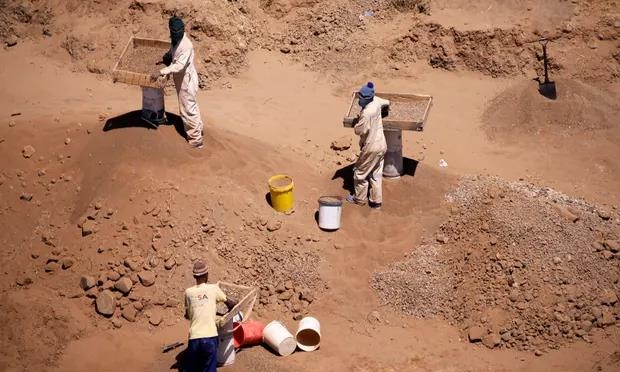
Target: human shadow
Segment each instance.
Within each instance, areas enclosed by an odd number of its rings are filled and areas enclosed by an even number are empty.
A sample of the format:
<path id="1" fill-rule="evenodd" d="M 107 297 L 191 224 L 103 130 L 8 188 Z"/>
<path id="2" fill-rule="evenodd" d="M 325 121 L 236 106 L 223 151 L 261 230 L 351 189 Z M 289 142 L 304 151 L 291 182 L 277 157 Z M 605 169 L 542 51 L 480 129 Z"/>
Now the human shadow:
<path id="1" fill-rule="evenodd" d="M 116 129 L 133 128 L 157 129 L 159 127 L 147 122 L 141 118 L 141 110 L 135 110 L 106 120 L 106 121 L 102 129 L 105 132 Z M 186 139 L 186 135 L 181 117 L 178 115 L 167 112 L 166 113 L 167 122 L 159 125 L 172 125 L 180 136 Z"/>
<path id="2" fill-rule="evenodd" d="M 354 186 L 353 175 L 354 164 L 351 164 L 337 170 L 334 174 L 331 180 L 335 180 L 339 178 L 342 179 L 343 184 L 342 188 L 352 194 L 355 192 Z M 403 172 L 402 176 L 409 176 L 414 177 L 418 167 L 419 162 L 417 160 L 405 157 L 403 157 Z"/>
<path id="3" fill-rule="evenodd" d="M 187 349 L 185 348 L 182 350 L 176 355 L 174 364 L 170 366 L 170 370 L 176 370 L 180 372 L 184 371 L 184 367 L 187 354 Z"/>

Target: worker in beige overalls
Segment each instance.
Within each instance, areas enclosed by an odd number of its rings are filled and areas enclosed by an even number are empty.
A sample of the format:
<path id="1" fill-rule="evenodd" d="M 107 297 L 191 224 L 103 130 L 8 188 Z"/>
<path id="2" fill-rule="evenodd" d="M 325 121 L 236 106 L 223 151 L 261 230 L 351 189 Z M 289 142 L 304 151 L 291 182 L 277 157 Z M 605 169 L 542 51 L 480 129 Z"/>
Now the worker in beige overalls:
<path id="1" fill-rule="evenodd" d="M 382 178 L 384 159 L 387 148 L 386 140 L 384 135 L 382 119 L 382 107 L 390 104 L 389 101 L 375 96 L 374 84 L 370 81 L 358 91 L 358 102 L 362 109 L 357 123 L 354 128 L 355 134 L 360 136 L 360 155 L 354 167 L 354 181 L 355 195 L 349 195 L 346 201 L 361 205 L 368 203 L 371 208 L 380 209 L 382 204 Z"/>
<path id="2" fill-rule="evenodd" d="M 163 60 L 167 67 L 160 70 L 159 75 L 154 76 L 155 79 L 172 74 L 177 92 L 181 117 L 183 122 L 189 144 L 195 148 L 203 148 L 203 124 L 198 104 L 196 98 L 199 83 L 196 69 L 194 63 L 194 49 L 192 43 L 184 32 L 184 24 L 181 18 L 175 16 L 170 18 L 169 22 L 170 36 L 172 45 L 170 51 L 164 55 Z"/>

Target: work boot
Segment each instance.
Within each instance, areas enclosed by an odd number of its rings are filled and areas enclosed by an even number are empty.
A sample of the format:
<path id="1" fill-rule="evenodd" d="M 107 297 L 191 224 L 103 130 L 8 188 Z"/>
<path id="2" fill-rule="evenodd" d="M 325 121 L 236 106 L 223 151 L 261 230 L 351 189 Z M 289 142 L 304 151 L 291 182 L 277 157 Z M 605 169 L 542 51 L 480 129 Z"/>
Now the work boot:
<path id="1" fill-rule="evenodd" d="M 365 201 L 361 201 L 357 199 L 356 199 L 354 195 L 348 195 L 346 198 L 346 200 L 350 203 L 352 203 L 358 205 L 365 205 L 366 203 Z"/>
<path id="2" fill-rule="evenodd" d="M 369 207 L 376 210 L 380 210 L 382 205 L 382 203 L 377 203 L 370 201 L 369 202 Z"/>

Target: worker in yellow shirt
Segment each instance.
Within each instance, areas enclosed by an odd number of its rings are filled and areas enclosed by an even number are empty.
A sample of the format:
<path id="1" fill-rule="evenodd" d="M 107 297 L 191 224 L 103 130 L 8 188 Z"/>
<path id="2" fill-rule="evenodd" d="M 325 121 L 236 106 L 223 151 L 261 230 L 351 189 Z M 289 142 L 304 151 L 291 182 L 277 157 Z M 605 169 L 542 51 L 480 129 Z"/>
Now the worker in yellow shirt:
<path id="1" fill-rule="evenodd" d="M 203 261 L 199 260 L 193 265 L 193 275 L 197 284 L 185 290 L 185 306 L 186 310 L 185 317 L 190 320 L 189 337 L 184 372 L 216 372 L 217 363 L 218 335 L 216 324 L 216 308 L 217 302 L 225 302 L 229 310 L 237 304 L 233 299 L 228 299 L 226 295 L 217 284 L 208 284 L 208 267 Z"/>

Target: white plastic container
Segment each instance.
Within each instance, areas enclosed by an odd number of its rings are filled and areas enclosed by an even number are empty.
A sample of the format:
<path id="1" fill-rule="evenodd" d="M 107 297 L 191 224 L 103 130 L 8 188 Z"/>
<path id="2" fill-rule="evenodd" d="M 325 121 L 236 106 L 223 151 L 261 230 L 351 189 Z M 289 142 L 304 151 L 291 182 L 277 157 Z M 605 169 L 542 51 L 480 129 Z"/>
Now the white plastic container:
<path id="1" fill-rule="evenodd" d="M 156 125 L 166 122 L 164 102 L 164 93 L 163 89 L 148 87 L 142 87 L 142 107 L 141 118 L 151 124 Z"/>
<path id="2" fill-rule="evenodd" d="M 341 198 L 332 196 L 324 196 L 319 199 L 319 227 L 324 230 L 333 231 L 339 229 L 341 220 L 342 206 L 343 202 Z"/>
<path id="3" fill-rule="evenodd" d="M 219 366 L 226 366 L 234 364 L 236 354 L 234 346 L 233 337 L 233 319 L 232 319 L 218 330 L 218 343 L 217 358 L 217 362 Z"/>
<path id="4" fill-rule="evenodd" d="M 387 178 L 399 178 L 403 173 L 402 139 L 402 130 L 397 129 L 395 130 L 384 130 L 387 145 L 387 149 L 384 160 L 383 176 Z"/>
<path id="5" fill-rule="evenodd" d="M 263 335 L 263 341 L 271 348 L 281 356 L 286 356 L 291 354 L 295 351 L 297 344 L 296 340 L 283 324 L 278 321 L 272 321 L 264 328 Z"/>
<path id="6" fill-rule="evenodd" d="M 297 345 L 301 350 L 309 352 L 318 349 L 320 345 L 321 336 L 320 323 L 317 318 L 311 317 L 305 317 L 300 321 L 298 330 L 296 333 L 296 337 Z"/>

